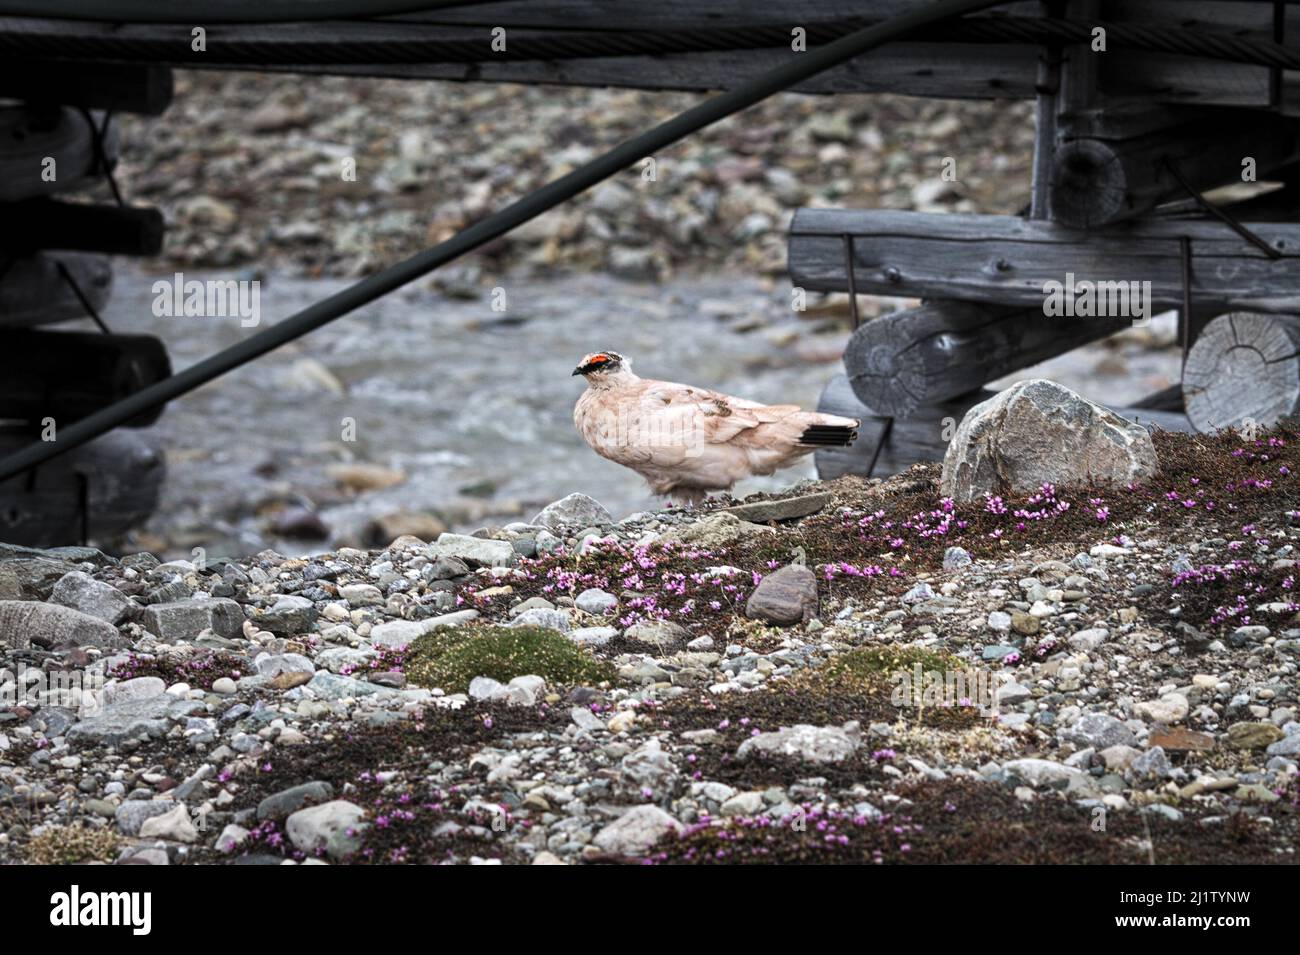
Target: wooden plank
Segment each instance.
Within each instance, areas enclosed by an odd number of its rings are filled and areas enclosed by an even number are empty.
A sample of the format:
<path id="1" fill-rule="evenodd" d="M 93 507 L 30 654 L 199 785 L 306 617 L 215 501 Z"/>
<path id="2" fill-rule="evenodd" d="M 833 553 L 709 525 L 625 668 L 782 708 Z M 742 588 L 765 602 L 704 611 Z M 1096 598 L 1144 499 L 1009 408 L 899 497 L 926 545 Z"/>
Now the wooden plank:
<path id="1" fill-rule="evenodd" d="M 14 59 L 0 64 L 0 96 L 33 103 L 69 105 L 155 116 L 163 113 L 171 101 L 173 93 L 172 70 L 162 67 L 136 64 L 82 63 L 71 69 L 67 62 L 18 60 Z"/>
<path id="2" fill-rule="evenodd" d="M 905 416 L 920 406 L 934 405 L 982 388 L 985 384 L 1131 326 L 1129 319 L 1083 321 L 1045 318 L 1042 309 L 1014 309 L 963 302 L 937 301 L 877 318 L 857 328 L 844 353 L 844 364 L 855 395 L 867 406 L 882 414 Z"/>
<path id="3" fill-rule="evenodd" d="M 8 226 L 0 236 L 0 250 L 10 254 L 25 254 L 44 249 L 55 249 L 100 252 L 107 254 L 149 256 L 158 254 L 162 247 L 164 231 L 162 216 L 156 209 L 60 202 L 55 200 L 39 198 L 11 204 L 0 204 L 0 219 Z"/>
<path id="4" fill-rule="evenodd" d="M 11 331 L 4 334 L 0 358 L 0 420 L 27 423 L 39 428 L 44 419 L 53 419 L 59 426 L 67 425 L 171 375 L 171 365 L 165 347 L 156 337 L 140 335 L 112 335 L 95 332 Z M 156 407 L 132 420 L 126 427 L 145 427 L 155 422 L 164 409 Z"/>
<path id="5" fill-rule="evenodd" d="M 1250 223 L 1248 227 L 1283 254 L 1271 260 L 1217 220 L 1147 220 L 1085 232 L 1044 221 L 984 215 L 945 215 L 886 210 L 799 209 L 791 223 L 788 258 L 793 284 L 810 290 L 847 291 L 842 234 L 853 234 L 857 285 L 860 292 L 903 297 L 956 299 L 1012 306 L 1044 307 L 1046 283 L 1085 282 L 1149 282 L 1152 312 L 1182 305 L 1180 237 L 1191 238 L 1193 298 L 1198 311 L 1227 311 L 1239 308 L 1273 312 L 1300 312 L 1300 224 Z M 1138 284 L 1132 290 L 1141 294 L 1146 286 Z M 1103 288 L 1108 295 L 1117 291 L 1112 285 Z"/>
<path id="6" fill-rule="evenodd" d="M 1206 325 L 1189 352 L 1181 383 L 1189 420 L 1203 433 L 1226 427 L 1273 427 L 1284 417 L 1300 414 L 1300 317 L 1239 312 L 1220 316 Z"/>
<path id="7" fill-rule="evenodd" d="M 58 268 L 61 263 L 96 310 L 102 310 L 109 298 L 112 287 L 112 272 L 110 260 L 104 255 L 70 252 L 58 252 L 19 257 L 0 263 L 3 274 L 0 284 L 0 331 L 89 318 L 84 307 Z"/>

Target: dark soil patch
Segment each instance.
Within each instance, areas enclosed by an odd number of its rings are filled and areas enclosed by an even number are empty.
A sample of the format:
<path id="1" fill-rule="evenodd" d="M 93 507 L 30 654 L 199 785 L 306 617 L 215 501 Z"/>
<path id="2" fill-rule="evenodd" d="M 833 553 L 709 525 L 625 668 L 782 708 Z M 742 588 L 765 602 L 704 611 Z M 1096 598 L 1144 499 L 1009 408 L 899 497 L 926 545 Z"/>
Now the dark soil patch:
<path id="1" fill-rule="evenodd" d="M 1240 813 L 1203 826 L 1196 821 L 1207 813 L 1190 814 L 1180 822 L 1134 812 L 1112 812 L 1106 815 L 1104 832 L 1093 829 L 1097 818 L 1091 810 L 1048 795 L 1024 804 L 1005 788 L 985 783 L 952 780 L 905 785 L 898 790 L 910 803 L 876 819 L 806 807 L 801 823 L 740 819 L 697 826 L 661 842 L 646 861 L 671 864 L 846 864 L 1149 864 L 1226 864 L 1295 862 L 1296 818 L 1292 813 L 1268 825 Z"/>

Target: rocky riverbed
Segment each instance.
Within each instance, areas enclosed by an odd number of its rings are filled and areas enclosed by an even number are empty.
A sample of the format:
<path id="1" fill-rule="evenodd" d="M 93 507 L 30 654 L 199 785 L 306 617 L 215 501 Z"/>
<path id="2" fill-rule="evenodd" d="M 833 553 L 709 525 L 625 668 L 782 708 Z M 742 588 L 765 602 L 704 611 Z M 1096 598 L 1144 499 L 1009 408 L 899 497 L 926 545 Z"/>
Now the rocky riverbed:
<path id="1" fill-rule="evenodd" d="M 886 481 L 847 478 L 690 511 L 641 512 L 619 520 L 590 498 L 568 495 L 521 522 L 297 558 L 271 552 L 205 565 L 71 547 L 38 552 L 0 546 L 0 660 L 10 704 L 0 712 L 0 860 L 33 862 L 388 863 L 1096 862 L 1294 862 L 1300 806 L 1296 549 L 1300 542 L 1299 433 L 1285 429 L 1252 437 L 1155 435 L 1159 469 L 1149 480 L 1119 488 L 1077 483 L 957 503 L 940 495 L 937 467 L 923 466 Z M 968 678 L 958 699 L 945 689 L 957 673 Z"/>
<path id="2" fill-rule="evenodd" d="M 701 96 L 680 93 L 187 71 L 177 71 L 175 102 L 160 118 L 124 117 L 120 182 L 126 196 L 161 208 L 168 224 L 163 266 L 226 269 L 286 265 L 306 275 L 356 276 L 411 255 L 621 142 L 701 101 Z M 653 180 L 639 165 L 488 247 L 473 263 L 438 275 L 448 288 L 496 284 L 492 277 L 517 266 L 543 275 L 558 270 L 598 271 L 643 281 L 737 266 L 750 274 L 785 274 L 785 229 L 795 207 L 818 204 L 1015 214 L 1027 201 L 1033 136 L 1032 105 L 1025 102 L 939 102 L 888 96 L 783 94 L 687 139 L 658 155 Z"/>

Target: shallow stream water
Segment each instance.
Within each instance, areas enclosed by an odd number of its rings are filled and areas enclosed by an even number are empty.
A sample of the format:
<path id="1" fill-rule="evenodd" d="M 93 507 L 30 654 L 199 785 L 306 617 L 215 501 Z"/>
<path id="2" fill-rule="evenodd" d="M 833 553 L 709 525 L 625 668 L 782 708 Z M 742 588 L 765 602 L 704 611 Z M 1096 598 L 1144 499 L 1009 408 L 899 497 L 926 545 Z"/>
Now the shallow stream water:
<path id="1" fill-rule="evenodd" d="M 590 494 L 618 517 L 662 504 L 635 474 L 598 457 L 583 444 L 572 424 L 572 407 L 585 384 L 570 374 L 582 354 L 607 348 L 635 358 L 637 373 L 711 387 L 763 401 L 815 406 L 821 388 L 837 372 L 846 332 L 789 312 L 789 287 L 769 288 L 751 275 L 680 279 L 661 285 L 632 283 L 597 275 L 505 280 L 506 311 L 493 311 L 490 289 L 465 298 L 418 284 L 370 305 L 171 404 L 153 430 L 168 446 L 169 475 L 162 503 L 141 541 L 177 553 L 202 545 L 212 553 L 249 553 L 271 545 L 291 555 L 357 539 L 370 519 L 397 510 L 434 512 L 455 529 L 470 530 L 493 521 L 526 520 L 548 502 L 575 490 Z M 344 281 L 264 276 L 260 284 L 260 327 L 242 327 L 238 317 L 161 317 L 154 315 L 152 283 L 173 276 L 119 268 L 105 320 L 115 332 L 156 334 L 167 343 L 178 370 L 346 286 Z M 1045 374 L 1110 403 L 1122 403 L 1167 385 L 1178 364 L 1171 353 L 1137 348 L 1124 358 L 1090 349 L 1048 363 Z M 356 461 L 402 472 L 406 479 L 392 487 L 353 493 L 329 475 L 330 466 Z M 273 515 L 287 506 L 315 511 L 332 532 L 327 540 L 284 539 L 271 530 Z M 738 486 L 737 494 L 779 488 L 815 474 L 811 459 L 795 468 Z M 346 419 L 355 420 L 355 440 L 345 440 Z M 186 272 L 185 279 L 230 278 Z"/>

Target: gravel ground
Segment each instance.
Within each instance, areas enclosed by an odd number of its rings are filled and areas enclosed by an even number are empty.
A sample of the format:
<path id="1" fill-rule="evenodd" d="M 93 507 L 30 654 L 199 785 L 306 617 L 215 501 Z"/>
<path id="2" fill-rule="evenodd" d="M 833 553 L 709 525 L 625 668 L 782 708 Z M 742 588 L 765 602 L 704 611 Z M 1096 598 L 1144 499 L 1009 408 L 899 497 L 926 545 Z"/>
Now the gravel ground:
<path id="1" fill-rule="evenodd" d="M 38 553 L 0 547 L 0 658 L 11 684 L 50 686 L 58 673 L 106 675 L 101 691 L 40 701 L 28 690 L 0 718 L 0 861 L 472 863 L 1005 862 L 1294 862 L 1300 792 L 1297 705 L 1297 432 L 1285 429 L 1253 440 L 1156 434 L 1160 471 L 1150 483 L 1120 489 L 1072 485 L 961 506 L 939 498 L 934 467 L 920 466 L 891 480 L 811 482 L 786 495 L 615 519 L 581 494 L 551 504 L 526 523 L 291 559 L 275 553 L 203 566 L 73 548 Z M 962 697 L 924 692 L 930 674 L 968 674 Z M 922 675 L 920 699 L 898 695 L 912 673 Z"/>

